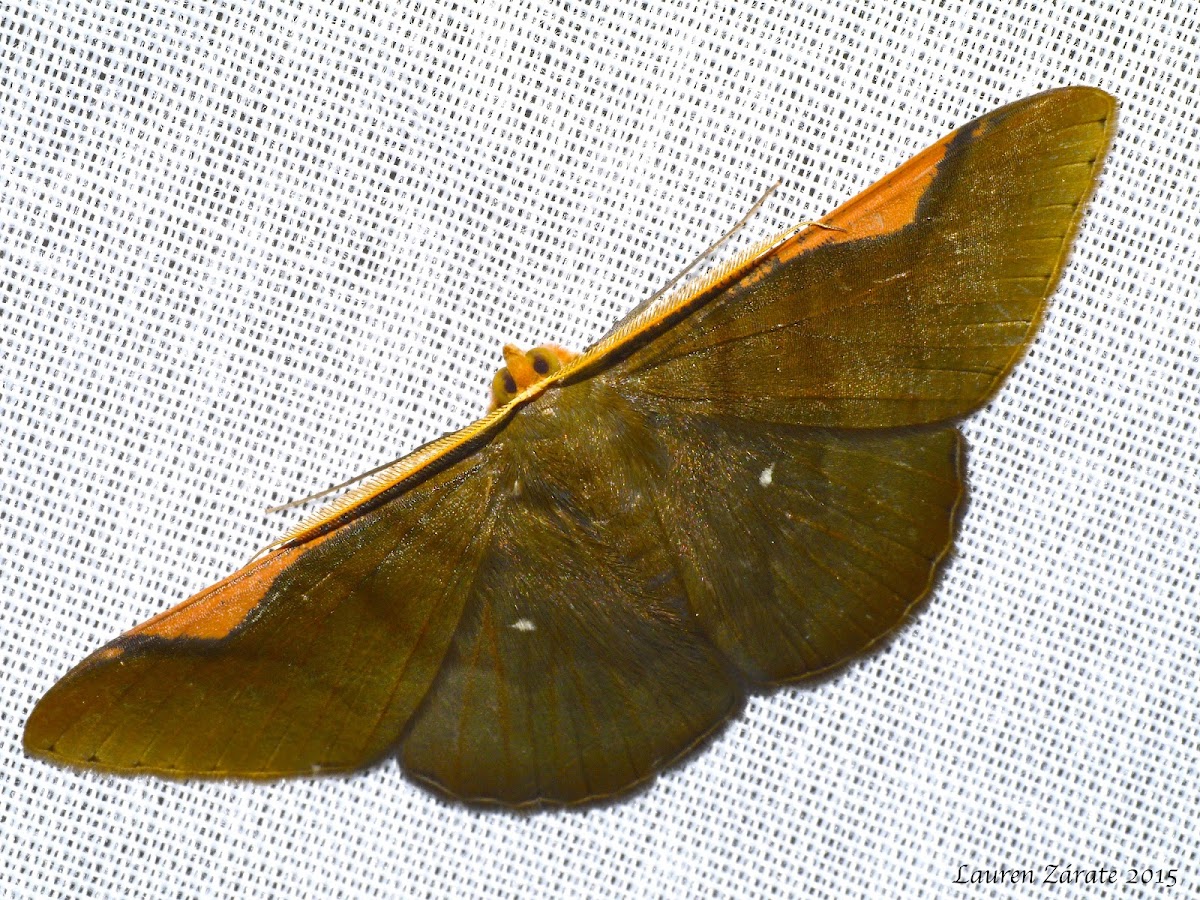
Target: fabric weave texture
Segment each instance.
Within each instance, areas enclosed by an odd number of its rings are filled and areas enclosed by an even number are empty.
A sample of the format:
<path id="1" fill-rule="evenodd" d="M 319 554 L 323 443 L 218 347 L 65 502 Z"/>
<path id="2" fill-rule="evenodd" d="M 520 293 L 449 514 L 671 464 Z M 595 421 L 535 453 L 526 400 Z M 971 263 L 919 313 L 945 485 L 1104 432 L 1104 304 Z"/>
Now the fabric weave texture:
<path id="1" fill-rule="evenodd" d="M 1117 870 L 1117 884 L 1061 883 L 1056 897 L 1144 896 L 1143 873 L 1176 870 L 1178 897 L 1200 890 L 1198 550 L 1200 543 L 1200 300 L 1197 6 L 1189 2 L 862 4 L 843 2 L 366 2 L 33 0 L 0 9 L 0 719 L 0 897 L 660 897 L 1035 896 L 1048 885 L 956 884 L 975 870 Z M 777 178 L 782 188 L 719 255 L 829 211 L 953 128 L 999 105 L 1062 84 L 1096 85 L 1118 97 L 1121 117 L 1111 156 L 1037 340 L 993 403 L 967 421 L 969 497 L 955 551 L 919 615 L 881 649 L 830 677 L 758 698 L 704 750 L 627 800 L 595 808 L 522 814 L 468 808 L 433 797 L 388 762 L 354 776 L 261 784 L 127 779 L 58 769 L 23 757 L 19 736 L 30 707 L 58 676 L 106 640 L 228 574 L 300 516 L 262 511 L 369 469 L 481 414 L 504 342 L 585 347 L 720 234 Z"/>

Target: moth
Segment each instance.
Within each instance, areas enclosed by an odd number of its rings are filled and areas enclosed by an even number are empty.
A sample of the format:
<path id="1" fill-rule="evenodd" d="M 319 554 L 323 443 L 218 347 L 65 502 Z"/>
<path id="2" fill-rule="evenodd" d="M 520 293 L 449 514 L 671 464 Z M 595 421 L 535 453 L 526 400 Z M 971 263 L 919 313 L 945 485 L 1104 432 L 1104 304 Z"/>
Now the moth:
<path id="1" fill-rule="evenodd" d="M 639 308 L 583 353 L 508 347 L 494 385 L 495 407 L 480 420 L 416 450 L 308 520 L 248 566 L 105 645 L 60 679 L 32 710 L 23 735 L 26 752 L 55 762 L 125 774 L 263 779 L 352 770 L 393 755 L 413 778 L 455 798 L 514 806 L 579 803 L 622 794 L 687 753 L 738 712 L 747 696 L 839 667 L 897 628 L 926 594 L 950 547 L 964 490 L 963 445 L 956 423 L 993 397 L 1035 334 L 1113 134 L 1116 102 L 1100 89 L 1070 86 L 998 108 L 948 135 L 813 226 L 799 228 L 716 269 L 666 300 Z"/>

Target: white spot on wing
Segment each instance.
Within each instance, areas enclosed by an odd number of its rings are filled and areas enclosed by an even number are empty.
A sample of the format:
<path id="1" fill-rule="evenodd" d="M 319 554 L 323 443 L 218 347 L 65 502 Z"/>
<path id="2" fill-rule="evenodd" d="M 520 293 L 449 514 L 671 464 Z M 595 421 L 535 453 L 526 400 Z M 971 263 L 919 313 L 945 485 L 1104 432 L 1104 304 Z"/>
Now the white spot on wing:
<path id="1" fill-rule="evenodd" d="M 510 627 L 515 630 L 523 632 L 531 632 L 536 630 L 536 624 L 527 618 L 522 618 L 513 623 Z"/>
<path id="2" fill-rule="evenodd" d="M 764 488 L 769 486 L 772 482 L 775 463 L 772 463 L 762 470 L 759 477 L 759 484 Z"/>

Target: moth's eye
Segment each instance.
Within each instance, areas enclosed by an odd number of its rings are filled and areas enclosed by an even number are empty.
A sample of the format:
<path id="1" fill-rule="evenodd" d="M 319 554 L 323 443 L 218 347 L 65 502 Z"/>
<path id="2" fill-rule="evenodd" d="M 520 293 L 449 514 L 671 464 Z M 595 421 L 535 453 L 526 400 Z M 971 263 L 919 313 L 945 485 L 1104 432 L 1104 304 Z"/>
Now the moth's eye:
<path id="1" fill-rule="evenodd" d="M 493 406 L 502 406 L 514 398 L 518 392 L 518 385 L 506 366 L 499 370 L 493 379 L 492 390 Z"/>
<path id="2" fill-rule="evenodd" d="M 558 370 L 562 366 L 559 358 L 552 352 L 544 348 L 535 348 L 526 354 L 535 372 L 540 376 L 545 377 Z"/>

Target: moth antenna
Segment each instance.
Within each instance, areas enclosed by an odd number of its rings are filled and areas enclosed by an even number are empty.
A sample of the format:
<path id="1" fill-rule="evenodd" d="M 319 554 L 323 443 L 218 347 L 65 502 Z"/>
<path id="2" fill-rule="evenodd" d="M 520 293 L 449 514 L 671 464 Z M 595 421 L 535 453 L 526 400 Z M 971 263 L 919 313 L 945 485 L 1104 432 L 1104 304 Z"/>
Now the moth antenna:
<path id="1" fill-rule="evenodd" d="M 312 501 L 325 497 L 370 477 L 394 465 L 398 460 L 394 460 L 364 472 L 360 473 L 343 482 L 299 499 L 293 500 L 281 505 L 265 508 L 264 513 L 271 514 L 284 511 L 304 505 Z"/>
<path id="2" fill-rule="evenodd" d="M 659 290 L 641 302 L 638 308 L 646 308 L 674 287 L 677 283 L 727 241 L 752 218 L 782 183 L 782 179 L 777 179 L 775 183 L 769 186 L 740 220 L 720 237 L 703 251 Z"/>

